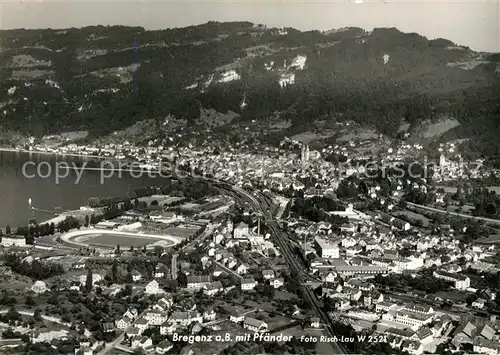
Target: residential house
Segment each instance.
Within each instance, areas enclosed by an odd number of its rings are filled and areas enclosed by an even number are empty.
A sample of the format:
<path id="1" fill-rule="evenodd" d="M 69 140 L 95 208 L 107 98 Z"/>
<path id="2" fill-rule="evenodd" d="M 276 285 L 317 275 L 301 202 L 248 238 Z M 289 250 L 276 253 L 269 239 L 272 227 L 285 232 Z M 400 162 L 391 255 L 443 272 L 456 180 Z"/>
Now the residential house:
<path id="1" fill-rule="evenodd" d="M 495 355 L 499 354 L 500 348 L 500 343 L 496 340 L 491 340 L 485 339 L 481 337 L 476 337 L 473 341 L 473 349 L 474 353 L 481 354 Z"/>
<path id="2" fill-rule="evenodd" d="M 228 268 L 232 269 L 233 268 L 237 265 L 237 261 L 236 258 L 232 257 L 229 257 L 227 260 L 226 264 Z"/>
<path id="3" fill-rule="evenodd" d="M 169 310 L 172 306 L 173 304 L 173 300 L 171 296 L 170 295 L 166 297 L 164 297 L 157 302 L 152 308 L 155 309 L 165 311 Z"/>
<path id="4" fill-rule="evenodd" d="M 187 277 L 187 288 L 190 289 L 198 289 L 202 288 L 206 285 L 211 284 L 212 280 L 210 275 L 193 275 Z"/>
<path id="5" fill-rule="evenodd" d="M 123 315 L 123 317 L 127 317 L 133 320 L 138 316 L 138 313 L 136 309 L 134 308 L 130 309 L 128 309 Z"/>
<path id="6" fill-rule="evenodd" d="M 41 294 L 47 291 L 47 289 L 46 284 L 42 281 L 36 281 L 31 288 L 32 291 L 38 294 Z"/>
<path id="7" fill-rule="evenodd" d="M 379 313 L 383 312 L 387 312 L 397 307 L 397 304 L 392 302 L 384 301 L 380 302 L 382 303 L 377 304 L 375 310 Z"/>
<path id="8" fill-rule="evenodd" d="M 161 290 L 157 281 L 154 280 L 150 282 L 145 286 L 145 293 L 149 295 L 153 295 L 163 293 L 163 292 L 162 288 Z"/>
<path id="9" fill-rule="evenodd" d="M 349 298 L 351 301 L 355 302 L 359 301 L 362 295 L 362 294 L 361 290 L 355 289 L 349 288 L 351 289 L 344 289 L 343 293 L 346 294 L 347 298 Z"/>
<path id="10" fill-rule="evenodd" d="M 254 318 L 246 317 L 244 321 L 243 326 L 244 328 L 249 330 L 255 332 L 263 333 L 268 331 L 268 325 L 267 323 Z"/>
<path id="11" fill-rule="evenodd" d="M 243 322 L 245 318 L 245 310 L 241 308 L 230 308 L 229 311 L 229 319 L 231 322 L 238 323 Z"/>
<path id="12" fill-rule="evenodd" d="M 111 333 L 115 331 L 115 325 L 111 322 L 104 322 L 106 323 L 102 323 L 102 329 L 103 333 Z"/>
<path id="13" fill-rule="evenodd" d="M 156 345 L 155 349 L 156 353 L 162 355 L 166 353 L 173 348 L 173 344 L 171 343 L 166 339 Z"/>
<path id="14" fill-rule="evenodd" d="M 405 304 L 403 310 L 410 312 L 418 313 L 423 314 L 430 314 L 434 313 L 434 311 L 432 307 L 424 304 L 408 303 L 409 304 Z"/>
<path id="15" fill-rule="evenodd" d="M 190 311 L 184 312 L 176 311 L 171 315 L 170 320 L 179 323 L 180 325 L 185 327 L 190 325 L 192 323 L 197 322 L 202 323 L 203 319 L 200 313 L 195 311 Z"/>
<path id="16" fill-rule="evenodd" d="M 356 288 L 362 291 L 371 291 L 375 289 L 375 286 L 372 284 L 359 279 L 350 279 L 343 285 L 346 287 Z"/>
<path id="17" fill-rule="evenodd" d="M 247 273 L 248 271 L 248 266 L 247 266 L 243 264 L 242 264 L 237 267 L 236 271 L 239 275 L 243 275 Z"/>
<path id="18" fill-rule="evenodd" d="M 319 328 L 320 326 L 320 321 L 319 317 L 312 317 L 310 321 L 311 327 L 314 328 Z"/>
<path id="19" fill-rule="evenodd" d="M 341 232 L 346 233 L 355 233 L 357 228 L 356 225 L 349 223 L 343 223 L 340 228 Z"/>
<path id="20" fill-rule="evenodd" d="M 324 277 L 324 281 L 328 283 L 334 283 L 336 280 L 338 275 L 334 272 L 330 272 Z"/>
<path id="21" fill-rule="evenodd" d="M 134 327 L 138 328 L 140 330 L 140 334 L 149 327 L 148 322 L 149 324 L 148 320 L 143 317 L 140 318 L 134 322 Z"/>
<path id="22" fill-rule="evenodd" d="M 116 328 L 123 330 L 131 326 L 133 321 L 132 319 L 126 316 L 125 316 L 120 319 L 116 321 L 115 322 Z"/>
<path id="23" fill-rule="evenodd" d="M 206 321 L 212 321 L 216 319 L 216 312 L 212 309 L 208 310 L 203 313 L 203 320 Z"/>
<path id="24" fill-rule="evenodd" d="M 350 236 L 343 239 L 342 239 L 341 243 L 342 247 L 346 249 L 352 247 L 354 247 L 357 243 L 355 239 Z"/>
<path id="25" fill-rule="evenodd" d="M 241 222 L 234 228 L 233 233 L 233 237 L 237 239 L 243 238 L 249 235 L 249 226 L 243 222 Z"/>
<path id="26" fill-rule="evenodd" d="M 151 325 L 158 326 L 162 324 L 168 319 L 168 315 L 166 311 L 156 310 L 152 309 L 145 312 L 144 317 L 148 322 L 148 325 Z"/>
<path id="27" fill-rule="evenodd" d="M 274 270 L 267 269 L 269 270 L 264 270 L 262 271 L 262 275 L 265 280 L 272 279 L 275 277 Z"/>
<path id="28" fill-rule="evenodd" d="M 209 284 L 205 285 L 203 289 L 203 293 L 208 296 L 213 296 L 218 293 L 223 292 L 224 289 L 221 282 L 220 281 L 216 281 Z"/>
<path id="29" fill-rule="evenodd" d="M 144 336 L 143 337 L 139 336 L 136 336 L 132 338 L 131 343 L 131 348 L 134 349 L 140 348 L 142 349 L 146 349 L 152 347 L 152 342 L 151 338 Z"/>
<path id="30" fill-rule="evenodd" d="M 384 301 L 384 295 L 381 293 L 377 291 L 370 291 L 369 294 L 372 300 L 372 303 L 377 304 Z"/>
<path id="31" fill-rule="evenodd" d="M 155 270 L 153 274 L 154 278 L 162 278 L 166 277 L 169 273 L 169 270 L 167 266 L 162 263 L 159 263 L 155 268 Z"/>
<path id="32" fill-rule="evenodd" d="M 485 304 L 486 304 L 486 300 L 482 299 L 483 298 L 479 298 L 472 302 L 471 306 L 474 308 L 476 308 L 480 309 L 484 308 Z"/>
<path id="33" fill-rule="evenodd" d="M 129 337 L 131 337 L 139 335 L 142 333 L 141 329 L 137 327 L 132 326 L 125 329 L 125 334 Z"/>
<path id="34" fill-rule="evenodd" d="M 467 343 L 472 344 L 474 339 L 477 334 L 477 327 L 470 322 L 463 322 L 454 330 L 452 342 L 455 346 L 460 347 L 462 344 Z"/>
<path id="35" fill-rule="evenodd" d="M 423 354 L 424 350 L 423 344 L 418 341 L 408 340 L 404 340 L 402 343 L 401 348 L 402 350 L 407 352 L 413 355 L 418 355 Z"/>
<path id="36" fill-rule="evenodd" d="M 131 274 L 132 280 L 133 282 L 137 282 L 141 280 L 142 279 L 142 275 L 139 271 L 135 270 L 132 270 Z"/>
<path id="37" fill-rule="evenodd" d="M 40 343 L 45 342 L 49 343 L 53 340 L 55 339 L 62 340 L 67 339 L 68 331 L 66 330 L 52 331 L 46 328 L 42 329 L 37 329 L 32 332 L 31 338 L 31 342 L 34 343 Z"/>
<path id="38" fill-rule="evenodd" d="M 250 278 L 251 279 L 245 279 L 241 280 L 241 290 L 245 291 L 252 290 L 256 287 L 257 283 L 254 279 Z"/>
<path id="39" fill-rule="evenodd" d="M 433 271 L 433 276 L 439 279 L 441 279 L 455 283 L 454 284 L 456 289 L 463 290 L 464 290 L 470 287 L 470 280 L 467 276 L 459 274 L 454 274 L 442 271 Z"/>
<path id="40" fill-rule="evenodd" d="M 225 273 L 225 271 L 221 268 L 218 266 L 216 266 L 214 270 L 213 275 L 215 277 L 219 277 L 221 275 Z"/>
<path id="41" fill-rule="evenodd" d="M 413 335 L 411 339 L 414 340 L 421 342 L 423 344 L 429 343 L 430 342 L 434 339 L 433 334 L 433 333 L 430 328 L 423 326 L 425 327 L 422 327 Z"/>
<path id="42" fill-rule="evenodd" d="M 160 327 L 160 334 L 163 335 L 167 335 L 172 334 L 177 330 L 177 326 L 175 322 L 173 321 L 168 320 L 161 324 Z"/>
<path id="43" fill-rule="evenodd" d="M 350 303 L 349 299 L 339 299 L 335 301 L 334 305 L 335 309 L 342 311 L 347 309 L 350 308 Z"/>

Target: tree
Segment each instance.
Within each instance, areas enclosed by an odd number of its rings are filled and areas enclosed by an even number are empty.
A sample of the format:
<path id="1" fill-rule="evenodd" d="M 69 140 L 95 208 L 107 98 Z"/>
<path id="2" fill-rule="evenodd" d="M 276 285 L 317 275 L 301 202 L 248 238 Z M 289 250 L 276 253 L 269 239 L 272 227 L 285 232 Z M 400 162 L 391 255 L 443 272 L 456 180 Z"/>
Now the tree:
<path id="1" fill-rule="evenodd" d="M 84 224 L 85 227 L 88 227 L 90 223 L 90 217 L 87 215 L 85 215 L 85 219 Z"/>
<path id="2" fill-rule="evenodd" d="M 14 307 L 11 307 L 8 311 L 4 317 L 4 320 L 10 323 L 11 322 L 13 322 L 21 320 L 21 316 Z"/>
<path id="3" fill-rule="evenodd" d="M 28 295 L 26 298 L 25 304 L 30 307 L 36 305 L 36 303 L 31 295 Z"/>
<path id="4" fill-rule="evenodd" d="M 36 310 L 35 308 L 34 315 L 34 320 L 38 322 L 42 321 L 41 312 L 41 310 L 37 308 Z"/>
<path id="5" fill-rule="evenodd" d="M 92 270 L 89 268 L 88 270 L 86 282 L 85 287 L 87 292 L 91 292 L 92 288 L 92 284 L 93 280 Z"/>
<path id="6" fill-rule="evenodd" d="M 115 259 L 113 262 L 112 269 L 112 274 L 111 276 L 112 282 L 116 283 L 118 279 L 118 263 Z"/>
<path id="7" fill-rule="evenodd" d="M 5 230 L 6 235 L 10 235 L 11 233 L 11 228 L 8 224 L 5 229 L 6 231 Z"/>

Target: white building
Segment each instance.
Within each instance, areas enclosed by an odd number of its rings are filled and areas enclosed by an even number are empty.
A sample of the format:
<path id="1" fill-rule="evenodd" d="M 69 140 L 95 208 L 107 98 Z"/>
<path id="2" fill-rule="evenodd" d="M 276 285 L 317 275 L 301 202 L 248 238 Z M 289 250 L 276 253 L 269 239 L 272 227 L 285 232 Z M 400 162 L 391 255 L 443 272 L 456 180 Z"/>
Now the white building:
<path id="1" fill-rule="evenodd" d="M 339 258 L 339 250 L 338 243 L 336 242 L 332 242 L 326 239 L 320 237 L 316 237 L 315 240 L 317 246 L 319 250 L 319 256 L 322 258 Z"/>
<path id="2" fill-rule="evenodd" d="M 234 228 L 233 233 L 234 238 L 239 239 L 246 237 L 249 233 L 249 226 L 246 224 L 242 222 L 241 222 Z"/>
<path id="3" fill-rule="evenodd" d="M 95 285 L 95 284 L 103 279 L 101 275 L 97 274 L 92 274 L 92 284 Z M 87 275 L 81 275 L 79 278 L 80 285 L 85 286 L 87 281 Z"/>
<path id="4" fill-rule="evenodd" d="M 254 332 L 266 332 L 268 331 L 268 327 L 267 323 L 253 318 L 247 317 L 246 317 L 244 321 L 243 326 L 244 328 Z"/>
<path id="5" fill-rule="evenodd" d="M 208 296 L 213 296 L 223 291 L 224 289 L 220 281 L 216 281 L 214 282 L 213 282 L 204 286 L 203 293 Z"/>
<path id="6" fill-rule="evenodd" d="M 212 281 L 211 276 L 200 275 L 198 276 L 194 275 L 192 276 L 188 276 L 187 279 L 187 288 L 190 289 L 197 289 L 202 288 L 206 285 L 210 284 Z"/>
<path id="7" fill-rule="evenodd" d="M 418 328 L 424 325 L 431 323 L 433 319 L 433 314 L 421 314 L 413 312 L 408 312 L 402 311 L 396 313 L 394 317 L 394 321 L 401 324 L 409 325 L 410 327 L 414 327 Z"/>
<path id="8" fill-rule="evenodd" d="M 201 323 L 203 322 L 203 318 L 201 314 L 195 311 L 191 311 L 183 312 L 176 311 L 171 315 L 170 320 L 175 322 L 185 327 L 195 322 Z"/>
<path id="9" fill-rule="evenodd" d="M 439 279 L 441 279 L 452 282 L 455 284 L 455 288 L 460 290 L 464 290 L 470 287 L 470 281 L 469 277 L 459 274 L 454 274 L 442 271 L 433 271 L 433 276 Z"/>
<path id="10" fill-rule="evenodd" d="M 254 279 L 243 279 L 241 282 L 241 290 L 248 291 L 248 290 L 252 290 L 256 287 L 257 283 Z"/>
<path id="11" fill-rule="evenodd" d="M 152 342 L 151 338 L 147 337 L 144 337 L 136 336 L 132 338 L 131 344 L 131 348 L 133 349 L 140 348 L 145 349 L 151 347 L 152 347 Z"/>
<path id="12" fill-rule="evenodd" d="M 115 322 L 116 328 L 123 330 L 126 329 L 132 325 L 133 320 L 131 318 L 124 316 L 126 317 L 124 317 L 120 319 Z"/>
<path id="13" fill-rule="evenodd" d="M 152 308 L 155 309 L 165 311 L 169 310 L 172 306 L 173 304 L 173 300 L 171 296 L 172 295 L 168 295 L 170 296 L 164 297 L 157 302 Z"/>
<path id="14" fill-rule="evenodd" d="M 5 236 L 5 235 L 1 237 L 1 242 L 0 244 L 4 246 L 17 246 L 22 247 L 26 246 L 26 241 L 24 237 L 20 236 Z"/>
<path id="15" fill-rule="evenodd" d="M 282 287 L 284 284 L 284 278 L 276 278 L 271 281 L 271 285 L 276 289 Z"/>
<path id="16" fill-rule="evenodd" d="M 168 319 L 168 315 L 167 312 L 162 311 L 158 310 L 149 310 L 144 314 L 144 318 L 148 321 L 148 325 L 151 325 L 158 326 L 162 324 Z"/>
<path id="17" fill-rule="evenodd" d="M 32 291 L 38 294 L 40 294 L 46 292 L 47 290 L 46 284 L 42 281 L 36 281 L 32 287 L 31 288 Z"/>
<path id="18" fill-rule="evenodd" d="M 149 295 L 151 295 L 163 293 L 163 290 L 160 289 L 157 281 L 154 280 L 150 282 L 145 286 L 145 293 Z"/>

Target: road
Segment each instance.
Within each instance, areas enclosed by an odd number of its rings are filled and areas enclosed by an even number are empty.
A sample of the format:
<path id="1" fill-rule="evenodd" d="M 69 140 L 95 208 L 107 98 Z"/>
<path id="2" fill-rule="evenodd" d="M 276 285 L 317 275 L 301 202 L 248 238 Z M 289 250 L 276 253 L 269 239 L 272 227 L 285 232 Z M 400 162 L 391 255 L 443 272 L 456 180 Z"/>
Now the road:
<path id="1" fill-rule="evenodd" d="M 455 212 L 452 212 L 440 209 L 408 202 L 406 202 L 407 206 L 412 206 L 412 207 L 424 209 L 433 212 L 435 212 L 443 214 L 448 214 L 448 215 L 460 217 L 468 219 L 472 219 L 481 221 L 495 224 L 500 225 L 500 220 L 483 217 L 464 214 Z M 395 198 L 396 200 L 400 200 L 399 198 Z"/>
<path id="2" fill-rule="evenodd" d="M 126 332 L 122 332 L 113 342 L 107 343 L 106 343 L 105 347 L 98 352 L 97 355 L 104 355 L 121 343 L 123 340 Z M 135 320 L 139 319 L 149 310 L 147 309 L 140 313 L 135 319 L 134 322 L 135 324 Z"/>
<path id="3" fill-rule="evenodd" d="M 301 260 L 298 259 L 293 249 L 289 244 L 289 240 L 285 234 L 280 228 L 278 224 L 270 212 L 269 205 L 264 198 L 258 198 L 261 202 L 250 192 L 236 186 L 232 186 L 231 189 L 251 203 L 255 210 L 259 212 L 266 220 L 266 224 L 276 238 L 277 243 L 280 248 L 280 251 L 292 270 L 297 274 L 300 283 L 303 284 L 312 278 L 307 271 Z M 326 330 L 332 337 L 336 334 L 333 331 L 334 324 L 326 312 L 322 309 L 320 301 L 314 291 L 308 287 L 304 287 L 305 294 L 311 303 L 315 312 L 326 326 Z M 330 343 L 336 354 L 342 354 L 346 353 L 340 344 L 336 343 Z"/>
<path id="4" fill-rule="evenodd" d="M 210 236 L 215 228 L 215 227 L 210 225 L 206 227 L 206 228 L 202 233 L 202 234 L 189 243 L 187 244 L 178 251 L 172 255 L 171 264 L 171 275 L 173 280 L 176 280 L 178 275 L 178 265 L 177 261 L 179 253 L 184 250 L 193 247 L 193 245 L 202 241 L 207 237 Z"/>
<path id="5" fill-rule="evenodd" d="M 214 262 L 215 264 L 227 273 L 231 274 L 233 275 L 241 280 L 243 279 L 243 277 L 237 273 L 233 270 L 232 270 L 217 262 Z"/>
<path id="6" fill-rule="evenodd" d="M 71 323 L 69 323 L 63 322 L 61 318 L 53 317 L 41 314 L 40 317 L 45 320 L 62 325 L 69 327 L 71 326 Z M 19 314 L 31 317 L 34 317 L 34 312 L 23 310 L 16 310 Z M 0 310 L 0 314 L 5 314 L 9 311 L 7 310 Z"/>

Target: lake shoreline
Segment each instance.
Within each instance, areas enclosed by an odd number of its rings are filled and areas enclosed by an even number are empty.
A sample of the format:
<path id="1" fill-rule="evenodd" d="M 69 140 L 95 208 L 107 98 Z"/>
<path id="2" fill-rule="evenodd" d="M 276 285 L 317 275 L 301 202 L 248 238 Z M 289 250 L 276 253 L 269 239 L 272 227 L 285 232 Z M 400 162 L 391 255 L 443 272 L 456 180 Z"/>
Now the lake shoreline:
<path id="1" fill-rule="evenodd" d="M 0 147 L 0 152 L 26 153 L 31 154 L 35 154 L 53 156 L 79 157 L 88 158 L 106 159 L 110 159 L 114 160 L 114 158 L 106 157 L 98 155 L 94 155 L 77 153 L 64 153 L 54 152 L 40 151 L 25 149 L 14 148 L 4 147 Z"/>

